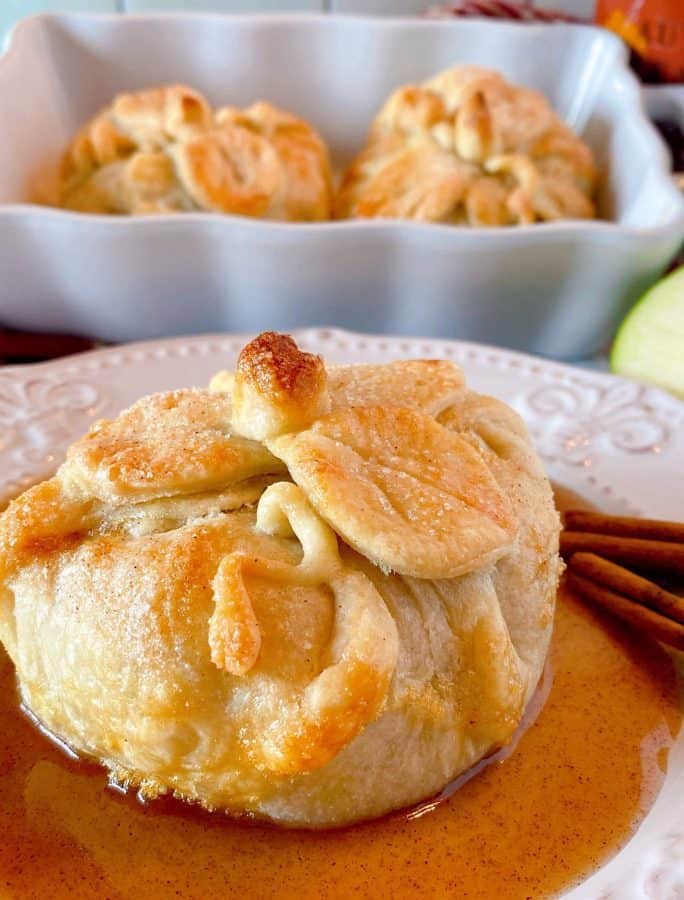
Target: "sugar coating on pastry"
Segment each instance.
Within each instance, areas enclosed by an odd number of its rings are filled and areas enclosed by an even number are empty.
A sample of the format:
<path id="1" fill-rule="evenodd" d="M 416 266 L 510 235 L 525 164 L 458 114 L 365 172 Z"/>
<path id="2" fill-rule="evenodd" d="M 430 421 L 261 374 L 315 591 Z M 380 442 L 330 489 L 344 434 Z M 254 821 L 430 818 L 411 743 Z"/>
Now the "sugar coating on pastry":
<path id="1" fill-rule="evenodd" d="M 116 504 L 132 499 L 139 500 L 209 490 L 260 475 L 283 473 L 284 468 L 263 445 L 242 437 L 230 429 L 231 401 L 225 395 L 215 394 L 209 398 L 202 393 L 201 402 L 197 402 L 198 391 L 187 389 L 151 396 L 135 404 L 114 420 L 99 420 L 86 435 L 69 448 L 66 461 L 60 471 L 61 478 L 79 485 L 83 491 L 101 500 Z"/>
<path id="2" fill-rule="evenodd" d="M 248 344 L 233 376 L 218 379 L 224 389 L 175 391 L 144 398 L 115 419 L 102 421 L 70 449 L 56 476 L 22 494 L 0 517 L 0 637 L 16 667 L 22 700 L 45 725 L 80 753 L 103 763 L 117 780 L 151 798 L 167 792 L 206 807 L 311 828 L 341 825 L 377 816 L 429 797 L 484 756 L 509 741 L 537 684 L 546 658 L 559 573 L 559 522 L 546 476 L 520 418 L 500 401 L 471 392 L 460 369 L 447 361 L 397 361 L 386 365 L 329 367 L 282 335 L 269 333 Z M 251 409 L 261 437 L 248 436 Z"/>
<path id="3" fill-rule="evenodd" d="M 59 205 L 76 211 L 127 214 L 137 214 L 199 210 L 292 221 L 313 221 L 330 218 L 331 176 L 326 146 L 309 124 L 267 103 L 257 103 L 244 110 L 225 108 L 214 112 L 201 94 L 181 85 L 171 85 L 119 96 L 80 130 L 62 158 Z"/>
<path id="4" fill-rule="evenodd" d="M 382 364 L 364 364 L 332 366 L 328 368 L 328 385 L 332 408 L 379 406 L 394 406 L 412 409 L 435 416 L 453 403 L 466 390 L 464 373 L 458 366 L 447 360 L 406 359 Z"/>
<path id="5" fill-rule="evenodd" d="M 388 405 L 415 409 L 435 416 L 453 404 L 466 389 L 463 371 L 454 363 L 444 360 L 407 359 L 381 364 L 334 365 L 326 367 L 326 379 L 329 409 L 360 406 L 379 406 Z M 235 387 L 236 373 L 229 370 L 221 370 L 212 377 L 209 387 L 210 391 L 232 394 Z"/>
<path id="6" fill-rule="evenodd" d="M 493 562 L 511 548 L 518 526 L 507 499 L 479 455 L 465 440 L 441 427 L 432 418 L 398 406 L 343 408 L 316 421 L 310 429 L 267 441 L 268 448 L 285 463 L 293 480 L 304 490 L 318 512 L 350 546 L 384 570 L 427 579 L 451 578 Z"/>
<path id="7" fill-rule="evenodd" d="M 542 94 L 509 83 L 497 72 L 471 65 L 455 66 L 420 85 L 404 86 L 393 93 L 374 120 L 364 149 L 345 172 L 335 200 L 335 217 L 383 217 L 479 226 L 513 225 L 569 218 L 591 218 L 596 215 L 593 199 L 597 175 L 591 150 L 560 120 Z"/>

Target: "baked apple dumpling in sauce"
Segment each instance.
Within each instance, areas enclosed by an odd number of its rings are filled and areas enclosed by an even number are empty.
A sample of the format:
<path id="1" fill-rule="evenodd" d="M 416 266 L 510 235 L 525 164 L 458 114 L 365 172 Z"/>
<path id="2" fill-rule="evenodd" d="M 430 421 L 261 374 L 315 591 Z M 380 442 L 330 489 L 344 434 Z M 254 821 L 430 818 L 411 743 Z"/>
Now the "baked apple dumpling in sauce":
<path id="1" fill-rule="evenodd" d="M 328 367 L 284 336 L 267 332 L 244 347 L 235 372 L 217 374 L 209 390 L 181 390 L 144 398 L 114 420 L 100 421 L 70 449 L 55 477 L 27 491 L 0 517 L 0 637 L 16 667 L 22 700 L 49 730 L 149 798 L 166 792 L 203 806 L 309 828 L 336 826 L 382 815 L 434 795 L 459 774 L 510 740 L 538 683 L 548 649 L 559 571 L 559 523 L 550 486 L 520 418 L 504 404 L 469 390 L 457 365 L 433 360 Z"/>

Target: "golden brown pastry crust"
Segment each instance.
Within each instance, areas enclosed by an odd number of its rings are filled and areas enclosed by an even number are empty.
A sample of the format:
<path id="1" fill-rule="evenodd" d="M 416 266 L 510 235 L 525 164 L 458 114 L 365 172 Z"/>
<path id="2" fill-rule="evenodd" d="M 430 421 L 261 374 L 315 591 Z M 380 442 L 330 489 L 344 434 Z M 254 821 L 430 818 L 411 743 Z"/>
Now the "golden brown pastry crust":
<path id="1" fill-rule="evenodd" d="M 563 124 L 540 93 L 508 84 L 499 73 L 473 66 L 457 66 L 419 85 L 400 88 L 389 98 L 372 125 L 366 147 L 345 172 L 335 202 L 335 218 L 364 217 L 387 217 L 483 226 L 522 224 L 566 218 L 591 218 L 596 214 L 592 199 L 597 175 L 590 149 Z"/>
<path id="2" fill-rule="evenodd" d="M 258 103 L 244 110 L 224 108 L 214 114 L 202 95 L 178 84 L 119 96 L 79 132 L 65 154 L 61 168 L 60 205 L 77 211 L 131 214 L 201 210 L 292 221 L 312 221 L 330 218 L 331 180 L 327 149 L 319 137 L 307 123 L 266 103 Z"/>
<path id="3" fill-rule="evenodd" d="M 230 428 L 231 398 L 216 393 L 209 398 L 197 390 L 185 389 L 148 397 L 132 406 L 116 419 L 98 421 L 85 436 L 69 448 L 66 462 L 60 471 L 61 480 L 75 484 L 97 499 L 115 504 L 211 490 L 260 475 L 281 474 L 286 470 L 262 445 L 235 434 Z"/>
<path id="4" fill-rule="evenodd" d="M 259 136 L 273 147 L 285 174 L 279 190 L 272 195 L 267 217 L 286 220 L 321 221 L 329 219 L 331 214 L 332 178 L 327 147 L 318 134 L 305 122 L 265 102 L 258 102 L 243 110 L 226 107 L 215 112 L 218 128 L 243 129 Z"/>
<path id="5" fill-rule="evenodd" d="M 240 354 L 234 379 L 231 380 L 233 428 L 237 433 L 259 441 L 305 428 L 327 411 L 329 404 L 326 369 L 321 357 L 300 351 L 291 337 L 267 331 L 247 344 Z"/>
<path id="6" fill-rule="evenodd" d="M 416 410 L 434 417 L 461 396 L 465 387 L 465 380 L 462 370 L 454 364 L 445 360 L 410 359 L 396 361 L 378 365 L 364 364 L 332 366 L 328 368 L 328 382 L 332 408 L 364 406 L 393 406 Z"/>
<path id="7" fill-rule="evenodd" d="M 492 749 L 509 740 L 540 677 L 549 640 L 558 574 L 558 523 L 549 485 L 521 420 L 502 403 L 469 391 L 458 368 L 444 361 L 406 361 L 383 366 L 326 368 L 282 336 L 265 335 L 246 348 L 232 385 L 243 423 L 266 403 L 266 446 L 237 433 L 229 392 L 182 391 L 145 398 L 74 445 L 56 476 L 22 495 L 0 518 L 0 637 L 15 662 L 23 700 L 46 725 L 80 751 L 98 758 L 123 782 L 138 785 L 148 797 L 167 790 L 203 804 L 313 828 L 365 819 L 428 797 Z M 240 396 L 240 380 L 256 391 Z"/>
<path id="8" fill-rule="evenodd" d="M 318 512 L 350 546 L 384 570 L 426 579 L 450 578 L 486 566 L 507 552 L 514 540 L 518 526 L 506 499 L 477 452 L 456 435 L 450 433 L 427 416 L 398 406 L 344 408 L 317 420 L 310 429 L 269 440 L 266 446 L 285 463 L 292 478 L 302 488 Z"/>

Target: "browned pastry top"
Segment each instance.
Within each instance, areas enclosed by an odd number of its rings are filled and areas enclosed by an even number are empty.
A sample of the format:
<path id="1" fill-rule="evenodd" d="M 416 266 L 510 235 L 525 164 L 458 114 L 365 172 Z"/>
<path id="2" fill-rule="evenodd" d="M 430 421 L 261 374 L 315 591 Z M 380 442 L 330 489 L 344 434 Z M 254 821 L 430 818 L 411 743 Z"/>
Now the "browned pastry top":
<path id="1" fill-rule="evenodd" d="M 131 214 L 201 210 L 294 221 L 323 220 L 330 216 L 331 178 L 327 151 L 321 139 L 307 123 L 267 103 L 257 103 L 244 110 L 225 108 L 213 112 L 204 97 L 183 85 L 172 85 L 118 96 L 77 134 L 67 151 L 62 164 L 60 205 L 77 211 Z"/>
<path id="2" fill-rule="evenodd" d="M 344 174 L 335 202 L 335 217 L 382 217 L 483 226 L 521 224 L 566 218 L 589 218 L 595 215 L 593 200 L 596 176 L 591 150 L 556 116 L 547 100 L 540 93 L 508 83 L 499 73 L 474 66 L 457 66 L 421 84 L 400 88 L 388 99 L 372 125 L 366 146 Z"/>

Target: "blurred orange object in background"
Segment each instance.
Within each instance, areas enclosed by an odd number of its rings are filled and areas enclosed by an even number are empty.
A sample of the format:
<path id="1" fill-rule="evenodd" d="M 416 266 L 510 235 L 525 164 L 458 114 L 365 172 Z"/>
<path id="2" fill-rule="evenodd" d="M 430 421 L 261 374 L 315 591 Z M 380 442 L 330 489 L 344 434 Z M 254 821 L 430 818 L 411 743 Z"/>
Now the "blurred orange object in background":
<path id="1" fill-rule="evenodd" d="M 684 2 L 680 0 L 598 0 L 595 17 L 596 22 L 618 34 L 630 47 L 634 56 L 633 63 L 644 80 L 652 82 L 684 82 Z"/>

